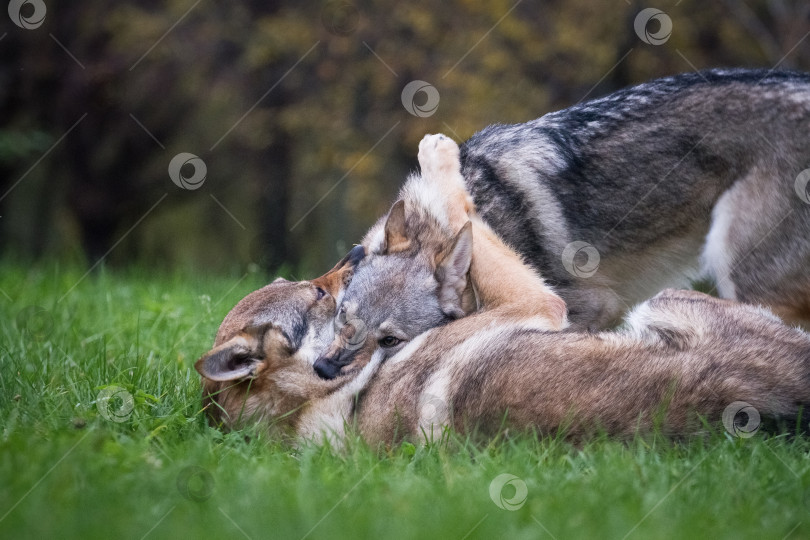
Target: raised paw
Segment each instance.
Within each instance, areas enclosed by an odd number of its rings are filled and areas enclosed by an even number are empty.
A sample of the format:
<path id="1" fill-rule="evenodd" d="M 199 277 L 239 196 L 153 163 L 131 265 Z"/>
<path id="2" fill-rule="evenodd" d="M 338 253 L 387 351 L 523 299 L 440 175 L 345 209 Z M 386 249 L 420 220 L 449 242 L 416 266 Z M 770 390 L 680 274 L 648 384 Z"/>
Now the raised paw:
<path id="1" fill-rule="evenodd" d="M 460 229 L 474 212 L 474 207 L 471 197 L 467 191 L 461 171 L 460 152 L 458 145 L 450 138 L 442 134 L 425 135 L 420 143 L 418 157 L 421 169 L 421 176 L 440 197 L 445 210 L 450 227 L 455 230 Z"/>
<path id="2" fill-rule="evenodd" d="M 442 134 L 436 134 L 434 135 L 426 135 L 419 144 L 418 158 L 423 176 L 432 178 L 439 180 L 454 174 L 460 174 L 460 153 L 458 145 L 450 138 Z"/>

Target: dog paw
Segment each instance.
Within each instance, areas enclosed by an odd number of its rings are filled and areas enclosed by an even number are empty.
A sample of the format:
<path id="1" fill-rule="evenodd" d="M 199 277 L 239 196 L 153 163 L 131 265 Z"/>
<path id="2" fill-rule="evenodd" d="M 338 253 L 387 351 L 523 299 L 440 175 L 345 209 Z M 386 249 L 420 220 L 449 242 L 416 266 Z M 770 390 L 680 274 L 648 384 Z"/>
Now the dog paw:
<path id="1" fill-rule="evenodd" d="M 441 134 L 425 136 L 420 143 L 418 157 L 421 169 L 421 176 L 426 181 L 430 191 L 440 200 L 443 211 L 443 218 L 454 231 L 459 230 L 474 213 L 474 207 L 461 173 L 460 152 L 459 146 L 450 138 Z"/>
<path id="2" fill-rule="evenodd" d="M 437 180 L 460 172 L 460 151 L 458 145 L 450 138 L 442 134 L 437 134 L 433 135 L 426 135 L 419 144 L 418 158 L 423 176 L 431 177 Z"/>

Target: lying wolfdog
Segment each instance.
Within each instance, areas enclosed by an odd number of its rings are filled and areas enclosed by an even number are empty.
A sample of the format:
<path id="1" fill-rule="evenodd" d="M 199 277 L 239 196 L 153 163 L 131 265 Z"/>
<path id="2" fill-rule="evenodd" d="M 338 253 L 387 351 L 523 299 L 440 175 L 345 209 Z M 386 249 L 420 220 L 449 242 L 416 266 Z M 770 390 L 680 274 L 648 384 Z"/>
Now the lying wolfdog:
<path id="1" fill-rule="evenodd" d="M 406 200 L 396 204 L 381 228 L 370 233 L 368 251 L 343 294 L 332 289 L 330 296 L 343 296 L 335 342 L 354 353 L 322 357 L 315 363 L 323 374 L 339 376 L 328 381 L 313 374 L 310 354 L 301 355 L 278 322 L 251 315 L 262 302 L 261 313 L 306 312 L 296 317 L 309 325 L 299 335 L 332 334 L 323 316 L 308 317 L 315 294 L 312 284 L 272 283 L 262 299 L 244 300 L 225 319 L 239 322 L 219 331 L 216 347 L 198 361 L 196 367 L 207 380 L 206 390 L 218 407 L 212 409 L 229 426 L 259 420 L 290 428 L 297 437 L 339 437 L 352 420 L 368 442 L 393 443 L 402 438 L 436 437 L 446 426 L 490 436 L 507 426 L 579 438 L 598 430 L 620 438 L 657 426 L 670 435 L 682 437 L 702 429 L 698 414 L 712 423 L 726 416 L 729 430 L 749 430 L 753 416 L 793 421 L 810 399 L 810 335 L 785 325 L 767 310 L 691 292 L 665 291 L 632 311 L 624 331 L 593 334 L 555 331 L 566 324 L 556 296 L 476 217 L 455 235 L 442 232 L 459 226 L 472 209 L 460 183 L 458 147 L 447 138 L 433 135 L 420 144 L 421 177 L 411 178 L 403 190 Z M 497 265 L 498 272 L 483 273 Z"/>
<path id="2" fill-rule="evenodd" d="M 521 124 L 491 126 L 474 135 L 461 148 L 462 173 L 482 219 L 523 256 L 567 302 L 572 328 L 598 330 L 616 324 L 626 309 L 667 287 L 687 287 L 690 279 L 702 275 L 713 280 L 721 297 L 756 304 L 765 304 L 784 319 L 810 325 L 810 211 L 807 177 L 799 174 L 810 166 L 810 146 L 803 134 L 810 132 L 810 75 L 790 72 L 736 69 L 703 71 L 655 80 Z"/>
<path id="3" fill-rule="evenodd" d="M 326 275 L 312 281 L 292 282 L 280 278 L 243 298 L 226 316 L 217 333 L 214 349 L 194 366 L 202 376 L 204 402 L 211 420 L 233 426 L 242 425 L 243 419 L 253 421 L 263 418 L 269 421 L 287 415 L 287 424 L 296 420 L 298 406 L 306 401 L 325 396 L 343 386 L 346 381 L 319 383 L 313 375 L 312 364 L 334 336 L 332 331 L 337 301 L 357 264 L 364 256 L 363 247 L 357 246 Z"/>

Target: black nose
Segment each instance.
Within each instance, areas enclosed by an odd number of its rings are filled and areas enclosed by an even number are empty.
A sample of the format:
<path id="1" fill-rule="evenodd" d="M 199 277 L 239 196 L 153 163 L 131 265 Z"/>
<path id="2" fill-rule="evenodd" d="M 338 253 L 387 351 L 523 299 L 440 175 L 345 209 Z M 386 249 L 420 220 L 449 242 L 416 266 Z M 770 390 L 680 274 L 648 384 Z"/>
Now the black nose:
<path id="1" fill-rule="evenodd" d="M 341 367 L 329 361 L 329 359 L 321 357 L 314 363 L 314 369 L 318 376 L 324 379 L 330 380 L 335 378 L 338 374 Z"/>

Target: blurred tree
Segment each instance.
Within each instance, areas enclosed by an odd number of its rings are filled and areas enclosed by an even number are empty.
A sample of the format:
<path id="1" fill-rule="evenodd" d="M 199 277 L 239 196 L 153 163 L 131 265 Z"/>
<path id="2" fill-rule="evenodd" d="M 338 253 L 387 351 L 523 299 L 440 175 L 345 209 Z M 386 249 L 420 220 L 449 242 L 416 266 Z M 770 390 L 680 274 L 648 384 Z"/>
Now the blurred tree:
<path id="1" fill-rule="evenodd" d="M 585 0 L 495 0 L 486 3 L 462 0 L 425 5 L 388 0 L 274 1 L 153 0 L 118 4 L 94 0 L 60 4 L 46 0 L 47 16 L 41 27 L 27 31 L 4 18 L 0 30 L 0 170 L 0 242 L 4 250 L 30 256 L 83 252 L 92 262 L 108 254 L 113 263 L 141 259 L 160 265 L 188 264 L 215 269 L 243 269 L 252 262 L 273 272 L 285 264 L 298 277 L 326 270 L 386 208 L 408 171 L 416 167 L 416 146 L 424 133 L 443 132 L 461 141 L 492 122 L 521 122 L 653 77 L 719 65 L 808 68 L 810 64 L 810 8 L 805 2 L 782 0 L 720 1 L 683 0 L 663 8 L 674 26 L 669 40 L 658 46 L 643 43 L 634 32 L 634 19 L 646 3 L 596 3 Z M 181 151 L 198 155 L 207 165 L 207 179 L 197 191 L 181 190 L 168 177 L 168 162 Z M 415 79 L 434 85 L 441 97 L 435 113 L 421 118 L 408 112 L 401 103 L 402 88 Z"/>

